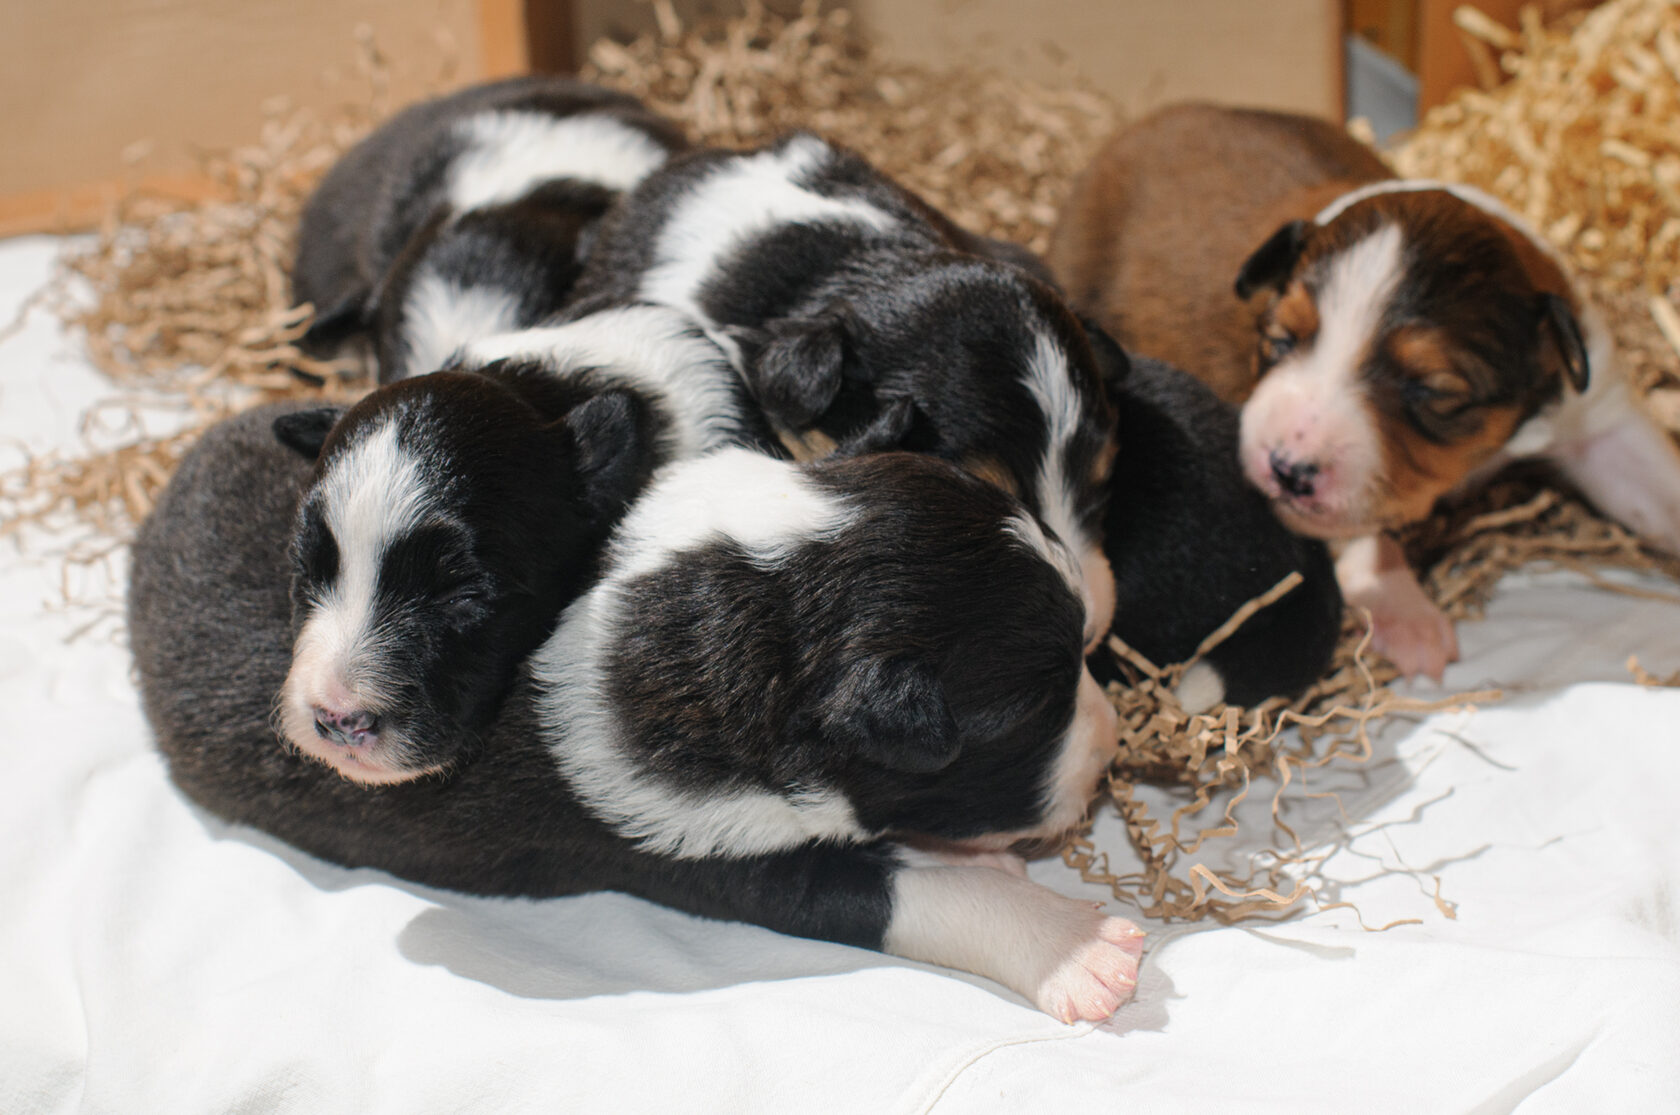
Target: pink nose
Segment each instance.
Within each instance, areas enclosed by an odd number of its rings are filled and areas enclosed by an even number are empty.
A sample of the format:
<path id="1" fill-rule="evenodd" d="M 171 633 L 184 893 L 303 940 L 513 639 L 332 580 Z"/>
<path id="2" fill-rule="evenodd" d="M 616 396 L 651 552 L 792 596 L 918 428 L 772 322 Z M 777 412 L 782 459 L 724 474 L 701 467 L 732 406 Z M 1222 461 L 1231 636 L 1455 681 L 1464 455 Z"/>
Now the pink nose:
<path id="1" fill-rule="evenodd" d="M 342 712 L 315 706 L 313 710 L 315 728 L 320 737 L 348 747 L 366 746 L 375 739 L 379 722 L 379 716 L 365 710 Z"/>

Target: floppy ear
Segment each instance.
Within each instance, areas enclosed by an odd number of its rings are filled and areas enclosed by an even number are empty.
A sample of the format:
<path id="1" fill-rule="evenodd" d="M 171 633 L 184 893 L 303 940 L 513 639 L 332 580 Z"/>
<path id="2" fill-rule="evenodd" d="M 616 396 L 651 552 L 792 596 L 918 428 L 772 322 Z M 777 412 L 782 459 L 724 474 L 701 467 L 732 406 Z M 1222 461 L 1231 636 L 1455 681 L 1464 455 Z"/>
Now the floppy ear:
<path id="1" fill-rule="evenodd" d="M 318 459 L 327 436 L 345 412 L 344 407 L 323 407 L 280 415 L 273 420 L 272 429 L 278 441 L 311 461 Z"/>
<path id="2" fill-rule="evenodd" d="M 334 305 L 318 312 L 308 328 L 297 341 L 298 347 L 311 356 L 326 357 L 335 354 L 347 340 L 370 327 L 373 315 L 373 297 L 370 289 L 360 289 L 353 292 Z"/>
<path id="3" fill-rule="evenodd" d="M 928 773 L 949 766 L 960 749 L 959 732 L 939 682 L 930 665 L 921 659 L 865 657 L 846 666 L 837 682 L 821 700 L 816 711 L 818 724 L 826 738 L 868 761 L 890 769 L 912 773 Z"/>
<path id="4" fill-rule="evenodd" d="M 907 397 L 891 399 L 868 424 L 842 440 L 832 455 L 836 458 L 848 458 L 873 453 L 901 450 L 916 452 L 930 452 L 936 443 L 929 420 L 913 400 Z"/>
<path id="5" fill-rule="evenodd" d="M 1079 320 L 1089 339 L 1101 381 L 1104 387 L 1111 395 L 1130 373 L 1130 358 L 1112 336 L 1092 319 L 1081 315 Z"/>
<path id="6" fill-rule="evenodd" d="M 853 323 L 849 311 L 842 307 L 810 317 L 773 322 L 765 332 L 762 347 L 744 363 L 748 388 L 773 424 L 783 429 L 796 430 L 809 427 L 834 404 L 840 392 L 847 368 Z"/>
<path id="7" fill-rule="evenodd" d="M 1581 331 L 1574 313 L 1566 299 L 1556 294 L 1546 293 L 1540 296 L 1540 319 L 1542 359 L 1560 361 L 1567 382 L 1578 392 L 1585 392 L 1590 380 L 1590 363 Z"/>
<path id="8" fill-rule="evenodd" d="M 1305 220 L 1293 220 L 1282 226 L 1244 262 L 1235 281 L 1236 295 L 1245 301 L 1261 288 L 1269 286 L 1281 289 L 1292 272 L 1304 248 L 1309 228 Z"/>
<path id="9" fill-rule="evenodd" d="M 645 402 L 630 392 L 611 389 L 571 409 L 561 421 L 571 436 L 575 455 L 574 467 L 581 486 L 580 499 L 596 519 L 611 518 L 633 499 L 647 479 L 652 467 L 651 439 Z"/>

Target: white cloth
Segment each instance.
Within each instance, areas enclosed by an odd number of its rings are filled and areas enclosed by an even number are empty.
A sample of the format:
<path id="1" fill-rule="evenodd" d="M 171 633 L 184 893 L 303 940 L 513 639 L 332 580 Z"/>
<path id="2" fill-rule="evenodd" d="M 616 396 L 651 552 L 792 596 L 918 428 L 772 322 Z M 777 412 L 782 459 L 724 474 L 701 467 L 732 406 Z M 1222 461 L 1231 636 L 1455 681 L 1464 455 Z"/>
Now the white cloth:
<path id="1" fill-rule="evenodd" d="M 1560 574 L 1507 580 L 1485 621 L 1462 628 L 1465 660 L 1447 673 L 1450 689 L 1500 683 L 1519 691 L 1498 706 L 1392 724 L 1367 767 L 1315 775 L 1310 789 L 1339 787 L 1355 836 L 1324 868 L 1371 925 L 1409 916 L 1422 922 L 1370 934 L 1344 909 L 1279 924 L 1154 926 L 1138 998 L 1105 1027 L 1059 1025 L 983 979 L 739 925 L 706 922 L 613 893 L 545 902 L 481 900 L 417 888 L 372 871 L 342 871 L 204 815 L 172 790 L 139 711 L 118 620 L 85 604 L 62 605 L 59 563 L 36 555 L 52 539 L 32 534 L 0 563 L 0 1112 L 441 1112 L 614 1111 L 1027 1112 L 1072 1107 L 1145 1112 L 1558 1112 L 1676 1110 L 1680 1091 L 1680 691 L 1636 688 L 1622 665 L 1631 651 L 1657 674 L 1680 670 L 1680 607 L 1608 594 Z M 16 463 L 10 445 L 74 448 L 78 413 L 113 388 L 90 371 L 52 321 L 40 314 L 0 348 L 0 468 Z M 0 322 L 46 276 L 57 242 L 37 238 L 0 244 Z M 1337 804 L 1297 798 L 1288 819 L 1309 843 L 1336 839 Z M 1054 860 L 1034 865 L 1034 877 L 1068 893 L 1105 897 Z M 1130 860 L 1117 821 L 1105 816 L 1095 835 L 1120 870 Z M 1269 842 L 1263 802 L 1250 831 L 1224 859 L 1233 862 Z M 77 592 L 100 594 L 99 576 L 76 575 Z M 1457 920 L 1436 910 L 1434 876 Z"/>

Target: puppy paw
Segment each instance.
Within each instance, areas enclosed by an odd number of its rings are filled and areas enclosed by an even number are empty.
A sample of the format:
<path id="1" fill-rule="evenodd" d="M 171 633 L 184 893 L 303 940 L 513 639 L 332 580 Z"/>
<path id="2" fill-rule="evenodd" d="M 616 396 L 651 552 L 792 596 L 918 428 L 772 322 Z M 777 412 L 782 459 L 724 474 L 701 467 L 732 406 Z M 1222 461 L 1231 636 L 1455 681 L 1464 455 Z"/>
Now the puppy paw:
<path id="1" fill-rule="evenodd" d="M 1144 934 L 1131 923 L 1121 918 L 1099 915 L 1086 940 L 1073 944 L 1067 955 L 1040 985 L 1033 997 L 1036 1005 L 1046 1013 L 1066 1023 L 1105 1020 L 1132 998 L 1135 991 Z"/>
<path id="2" fill-rule="evenodd" d="M 1414 598 L 1377 600 L 1368 605 L 1371 617 L 1372 648 L 1391 662 L 1407 677 L 1427 676 L 1440 683 L 1447 664 L 1459 659 L 1459 648 L 1453 623 L 1438 607 L 1418 590 Z"/>

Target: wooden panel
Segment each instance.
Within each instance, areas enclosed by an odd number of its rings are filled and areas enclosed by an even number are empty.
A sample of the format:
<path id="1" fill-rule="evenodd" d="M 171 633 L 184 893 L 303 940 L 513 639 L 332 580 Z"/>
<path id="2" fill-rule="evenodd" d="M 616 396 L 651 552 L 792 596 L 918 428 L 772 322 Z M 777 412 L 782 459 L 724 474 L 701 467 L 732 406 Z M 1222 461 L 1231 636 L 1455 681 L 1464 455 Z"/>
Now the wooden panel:
<path id="1" fill-rule="evenodd" d="M 103 201 L 140 179 L 176 190 L 205 188 L 186 181 L 196 170 L 195 152 L 238 146 L 257 137 L 266 102 L 279 95 L 296 104 L 326 111 L 366 92 L 367 84 L 356 77 L 357 28 L 369 27 L 390 65 L 392 103 L 402 103 L 436 89 L 443 78 L 454 84 L 481 77 L 481 19 L 477 0 L 55 0 L 51 3 L 8 2 L 0 51 L 0 120 L 5 120 L 6 158 L 0 162 L 0 232 L 84 226 L 102 211 Z M 503 65 L 507 62 L 505 30 L 496 29 Z M 132 165 L 123 156 L 140 148 L 150 153 Z"/>

